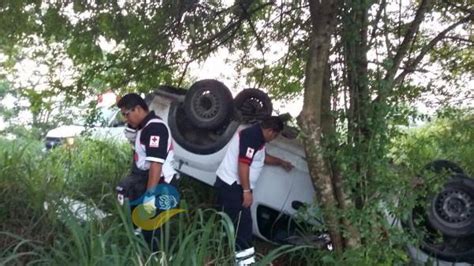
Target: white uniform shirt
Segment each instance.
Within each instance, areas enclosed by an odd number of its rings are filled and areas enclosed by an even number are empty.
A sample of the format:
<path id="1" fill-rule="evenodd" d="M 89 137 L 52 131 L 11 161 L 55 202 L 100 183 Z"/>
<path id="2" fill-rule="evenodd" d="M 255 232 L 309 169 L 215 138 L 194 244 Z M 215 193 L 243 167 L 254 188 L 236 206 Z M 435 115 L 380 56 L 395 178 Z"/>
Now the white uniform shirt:
<path id="1" fill-rule="evenodd" d="M 138 169 L 148 171 L 150 167 L 150 162 L 157 162 L 162 164 L 162 177 L 164 177 L 165 182 L 169 183 L 177 172 L 173 169 L 174 155 L 172 143 L 172 139 L 170 135 L 170 131 L 166 124 L 152 112 L 150 112 L 141 124 L 141 129 L 138 130 L 136 139 L 135 140 L 135 151 L 134 160 Z"/>
<path id="2" fill-rule="evenodd" d="M 223 160 L 218 168 L 216 173 L 219 178 L 231 186 L 235 182 L 240 183 L 240 178 L 238 172 L 238 166 L 239 162 L 249 164 L 249 174 L 250 188 L 254 189 L 264 164 L 265 156 L 265 142 L 261 128 L 259 124 L 256 124 L 239 132 L 232 139 Z"/>

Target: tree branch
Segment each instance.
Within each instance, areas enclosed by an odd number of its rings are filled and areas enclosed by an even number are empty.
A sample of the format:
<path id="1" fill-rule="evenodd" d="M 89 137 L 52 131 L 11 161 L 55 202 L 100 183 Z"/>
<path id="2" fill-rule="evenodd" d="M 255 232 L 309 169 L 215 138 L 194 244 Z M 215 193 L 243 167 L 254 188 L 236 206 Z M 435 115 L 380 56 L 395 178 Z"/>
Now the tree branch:
<path id="1" fill-rule="evenodd" d="M 178 87 L 181 87 L 183 81 L 186 73 L 187 73 L 188 68 L 191 62 L 191 61 L 187 62 L 186 61 L 185 67 L 182 73 L 178 83 Z"/>
<path id="2" fill-rule="evenodd" d="M 384 9 L 383 21 L 384 31 L 383 30 L 384 35 L 385 45 L 387 50 L 387 54 L 390 59 L 393 56 L 392 51 L 392 45 L 390 41 L 390 39 L 388 35 L 389 34 L 388 25 L 389 25 L 387 17 L 386 9 Z"/>
<path id="3" fill-rule="evenodd" d="M 377 27 L 378 24 L 382 17 L 382 10 L 383 12 L 386 6 L 386 2 L 387 1 L 383 0 L 382 1 L 377 12 L 374 20 L 372 24 L 372 30 L 370 39 L 368 43 L 368 47 L 372 46 L 373 43 L 376 37 Z"/>
<path id="4" fill-rule="evenodd" d="M 406 75 L 413 72 L 415 68 L 429 51 L 432 50 L 435 45 L 446 36 L 446 34 L 452 30 L 456 27 L 464 23 L 474 20 L 474 13 L 467 16 L 455 23 L 451 25 L 441 32 L 434 38 L 425 46 L 421 50 L 417 57 L 410 61 L 405 64 L 405 70 L 397 76 L 394 80 L 394 84 L 397 84 L 403 81 Z"/>
<path id="5" fill-rule="evenodd" d="M 443 2 L 463 12 L 470 13 L 470 14 L 474 13 L 474 9 L 470 9 L 456 4 L 451 2 L 452 1 L 447 0 L 443 0 Z M 472 5 L 471 6 L 472 8 Z"/>
<path id="6" fill-rule="evenodd" d="M 257 49 L 261 51 L 263 60 L 264 63 L 265 61 L 265 52 L 263 43 L 251 19 L 251 17 L 246 8 L 241 3 L 240 6 L 243 12 L 245 17 L 248 22 L 251 29 L 257 41 Z M 258 83 L 258 87 L 260 87 L 264 79 L 265 67 L 263 67 L 262 70 L 261 77 Z"/>
<path id="7" fill-rule="evenodd" d="M 469 45 L 474 45 L 474 40 L 469 40 L 471 39 L 464 38 L 457 36 L 447 36 L 443 39 L 450 39 L 455 41 L 467 43 Z"/>
<path id="8" fill-rule="evenodd" d="M 239 17 L 236 21 L 230 22 L 220 31 L 213 35 L 209 38 L 201 41 L 201 42 L 194 44 L 189 47 L 192 49 L 198 49 L 201 47 L 206 46 L 213 43 L 215 40 L 223 38 L 228 32 L 232 32 L 231 36 L 235 35 L 235 28 L 239 28 L 243 21 L 246 20 L 246 16 L 248 15 L 249 16 L 257 12 L 270 5 L 273 5 L 273 2 L 267 2 L 257 7 L 249 12 L 242 13 L 246 15 L 244 15 Z M 230 38 L 226 38 L 227 41 Z M 223 42 L 219 43 L 222 44 Z"/>
<path id="9" fill-rule="evenodd" d="M 423 20 L 427 11 L 431 8 L 432 4 L 432 0 L 422 0 L 422 1 L 416 13 L 415 17 L 410 26 L 405 34 L 403 41 L 398 48 L 397 54 L 395 56 L 391 68 L 387 72 L 384 79 L 387 85 L 386 90 L 390 90 L 393 84 L 392 83 L 398 69 L 409 48 L 410 48 L 410 44 L 414 39 L 415 35 L 419 28 L 419 27 Z"/>

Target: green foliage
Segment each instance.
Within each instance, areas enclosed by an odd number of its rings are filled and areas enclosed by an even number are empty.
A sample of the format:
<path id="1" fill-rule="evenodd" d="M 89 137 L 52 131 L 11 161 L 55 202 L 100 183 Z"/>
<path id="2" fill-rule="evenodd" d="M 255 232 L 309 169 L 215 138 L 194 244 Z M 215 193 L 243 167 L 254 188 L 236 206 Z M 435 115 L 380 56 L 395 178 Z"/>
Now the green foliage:
<path id="1" fill-rule="evenodd" d="M 3 81 L 1 81 L 0 84 L 0 96 L 1 98 L 5 97 L 9 90 L 9 84 L 7 82 Z"/>
<path id="2" fill-rule="evenodd" d="M 47 191 L 58 191 L 62 185 L 54 178 L 50 178 L 51 169 L 48 160 L 44 159 L 42 152 L 42 144 L 36 141 L 29 139 L 21 139 L 10 141 L 4 139 L 0 139 L 0 220 L 0 231 L 2 235 L 0 243 L 1 250 L 6 251 L 17 250 L 19 258 L 22 252 L 31 251 L 31 245 L 36 245 L 37 241 L 48 242 L 55 232 L 55 224 L 49 213 L 43 210 L 43 203 L 50 196 Z"/>
<path id="3" fill-rule="evenodd" d="M 182 177 L 179 184 L 183 196 L 180 207 L 187 211 L 176 216 L 161 228 L 160 239 L 160 252 L 152 253 L 141 237 L 134 234 L 127 207 L 119 207 L 115 199 L 114 187 L 117 182 L 129 169 L 130 148 L 126 145 L 85 139 L 75 142 L 73 146 L 63 146 L 44 153 L 42 143 L 24 138 L 13 140 L 0 139 L 0 263 L 10 265 L 26 264 L 59 265 L 69 264 L 80 265 L 142 265 L 146 264 L 189 265 L 204 265 L 208 263 L 219 265 L 233 265 L 235 230 L 229 218 L 225 215 L 212 209 L 201 209 L 209 207 L 212 200 L 210 189 L 195 181 Z M 76 218 L 65 198 L 80 200 L 87 205 L 101 208 L 108 215 L 103 219 L 93 219 L 85 221 Z M 294 248 L 285 246 L 261 255 L 262 264 L 266 264 L 282 256 L 289 256 L 294 252 L 310 248 L 305 246 Z"/>
<path id="4" fill-rule="evenodd" d="M 347 137 L 342 127 L 338 129 L 339 135 L 325 136 L 326 147 L 333 147 L 334 143 L 341 143 L 337 148 L 325 150 L 324 155 L 337 161 L 339 168 L 337 173 L 343 177 L 343 184 L 349 197 L 354 200 L 355 205 L 344 209 L 331 209 L 323 210 L 347 221 L 357 228 L 361 238 L 361 246 L 355 249 L 347 249 L 343 254 L 316 252 L 325 264 L 370 265 L 403 265 L 410 261 L 405 249 L 407 244 L 418 245 L 426 229 L 424 225 L 418 225 L 416 234 L 406 227 L 400 227 L 400 221 L 408 221 L 415 206 L 425 208 L 426 198 L 438 193 L 446 181 L 447 174 L 436 175 L 432 172 L 423 171 L 425 165 L 437 159 L 447 159 L 460 165 L 469 176 L 473 174 L 474 128 L 471 110 L 446 109 L 440 112 L 437 119 L 420 127 L 408 129 L 408 121 L 413 117 L 418 118 L 411 108 L 383 106 L 378 105 L 379 111 L 384 107 L 386 114 L 384 121 L 376 120 L 371 111 L 370 128 L 374 130 L 372 139 L 348 144 Z M 328 228 L 314 227 L 304 234 L 311 235 Z M 309 217 L 321 217 L 319 212 L 308 212 Z M 342 226 L 337 228 L 346 236 L 350 235 Z M 312 220 L 306 216 L 305 220 Z"/>
<path id="5" fill-rule="evenodd" d="M 59 89 L 63 92 L 78 97 L 112 88 L 117 91 L 126 91 L 131 86 L 143 92 L 147 92 L 164 83 L 175 84 L 180 76 L 179 72 L 185 70 L 189 62 L 205 59 L 221 47 L 225 47 L 234 55 L 238 55 L 238 68 L 243 73 L 249 73 L 248 82 L 267 89 L 277 98 L 288 98 L 300 92 L 303 87 L 304 73 L 308 57 L 312 23 L 307 1 L 289 1 L 273 2 L 238 0 L 229 5 L 220 0 L 201 2 L 196 1 L 160 2 L 136 4 L 127 2 L 103 1 L 88 3 L 50 2 L 8 0 L 0 8 L 2 20 L 1 35 L 6 37 L 2 39 L 0 50 L 15 62 L 17 56 L 23 54 L 24 48 L 43 46 L 43 54 L 56 54 L 57 61 L 72 59 L 74 73 L 73 86 L 64 86 L 59 79 L 50 79 L 48 90 Z M 386 3 L 368 2 L 341 2 L 339 8 L 343 11 L 338 18 L 338 31 L 331 59 L 332 73 L 348 70 L 340 64 L 349 58 L 347 47 L 360 48 L 361 56 L 370 51 L 378 53 L 370 68 L 383 76 L 393 65 L 393 57 L 411 24 L 417 5 L 411 4 L 387 7 Z M 459 80 L 460 75 L 469 78 L 472 66 L 472 50 L 470 46 L 466 2 L 435 2 L 429 11 L 424 22 L 438 24 L 440 29 L 461 21 L 459 30 L 439 40 L 440 46 L 430 46 L 429 42 L 438 32 L 429 27 L 422 27 L 410 45 L 406 64 L 409 71 L 415 71 L 418 63 L 410 65 L 420 52 L 432 61 L 440 62 L 446 73 L 445 78 Z M 367 12 L 365 21 L 359 21 L 350 10 L 361 13 Z M 332 80 L 334 84 L 348 83 L 347 76 Z M 361 34 L 365 31 L 369 34 L 365 44 Z M 365 77 L 369 83 L 374 77 Z M 105 48 L 103 43 L 108 43 L 110 48 Z M 38 54 L 31 59 L 40 59 Z M 5 65 L 12 62 L 7 59 Z"/>
<path id="6" fill-rule="evenodd" d="M 27 138 L 32 137 L 38 140 L 44 137 L 48 130 L 54 128 L 59 124 L 71 122 L 78 117 L 70 107 L 70 102 L 63 99 L 57 99 L 56 91 L 47 90 L 40 92 L 32 88 L 23 88 L 21 89 L 15 88 L 13 83 L 4 80 L 0 86 L 0 95 L 4 100 L 8 97 L 13 101 L 4 106 L 0 106 L 0 116 L 5 122 L 5 127 L 2 131 L 3 135 L 9 133 L 22 138 Z M 26 114 L 31 114 L 31 121 Z"/>
<path id="7" fill-rule="evenodd" d="M 472 177 L 473 171 L 473 148 L 474 138 L 473 131 L 474 127 L 472 110 L 466 109 L 455 109 L 449 108 L 439 112 L 437 118 L 418 127 L 404 130 L 404 133 L 393 139 L 389 156 L 392 158 L 394 165 L 393 169 L 397 176 L 399 191 L 396 198 L 404 200 L 394 200 L 393 206 L 389 208 L 391 214 L 401 221 L 408 222 L 412 217 L 414 209 L 423 212 L 426 207 L 426 200 L 431 198 L 442 189 L 447 180 L 451 177 L 451 173 L 447 173 L 448 169 L 443 169 L 439 174 L 425 168 L 429 163 L 439 159 L 448 160 L 455 163 L 461 167 L 467 175 Z M 412 229 L 404 228 L 408 232 L 406 243 L 411 243 L 416 246 L 428 235 L 431 242 L 443 241 L 442 236 L 432 231 L 427 231 L 423 217 L 414 216 Z"/>
<path id="8" fill-rule="evenodd" d="M 73 146 L 63 146 L 52 150 L 49 155 L 51 161 L 59 168 L 63 171 L 59 175 L 64 179 L 65 185 L 65 189 L 72 192 L 74 198 L 91 200 L 97 204 L 101 203 L 106 196 L 112 194 L 118 181 L 128 171 L 131 164 L 131 152 L 128 144 L 122 143 L 115 143 L 111 141 L 107 141 L 90 139 L 76 139 Z M 98 206 L 102 208 L 102 203 Z"/>
<path id="9" fill-rule="evenodd" d="M 43 211 L 43 203 L 55 201 L 59 198 L 67 195 L 71 197 L 93 199 L 94 202 L 102 207 L 102 198 L 106 195 L 111 195 L 115 183 L 123 174 L 128 161 L 125 157 L 125 153 L 120 154 L 121 146 L 104 143 L 99 143 L 92 141 L 84 144 L 82 149 L 77 148 L 69 149 L 63 148 L 54 150 L 50 153 L 44 153 L 43 144 L 30 138 L 20 138 L 15 141 L 1 140 L 0 183 L 2 202 L 0 219 L 2 224 L 0 231 L 6 231 L 16 233 L 26 229 L 23 236 L 27 238 L 38 239 L 44 241 L 49 238 L 55 228 L 48 225 L 58 223 L 50 221 L 52 213 Z"/>
<path id="10" fill-rule="evenodd" d="M 473 159 L 474 153 L 474 122 L 472 113 L 468 110 L 462 110 L 448 109 L 439 113 L 438 118 L 431 122 L 409 131 L 397 139 L 391 150 L 395 163 L 407 167 L 415 172 L 420 170 L 427 164 L 435 159 L 447 159 L 460 165 L 468 173 L 474 173 L 474 163 Z"/>

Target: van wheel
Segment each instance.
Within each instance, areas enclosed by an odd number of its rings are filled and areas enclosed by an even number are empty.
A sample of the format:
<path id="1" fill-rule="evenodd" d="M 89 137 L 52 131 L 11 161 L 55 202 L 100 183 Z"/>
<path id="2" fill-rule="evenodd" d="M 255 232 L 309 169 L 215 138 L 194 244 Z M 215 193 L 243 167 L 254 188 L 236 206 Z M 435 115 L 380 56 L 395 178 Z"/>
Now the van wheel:
<path id="1" fill-rule="evenodd" d="M 452 179 L 447 182 L 441 192 L 434 196 L 431 202 L 431 207 L 428 211 L 428 218 L 432 226 L 447 236 L 456 237 L 466 237 L 474 234 L 474 181 L 466 176 L 461 174 L 456 174 Z"/>
<path id="2" fill-rule="evenodd" d="M 232 95 L 227 87 L 222 83 L 216 80 L 209 79 L 198 81 L 191 86 L 185 97 L 184 106 L 184 110 L 189 121 L 191 123 L 196 127 L 206 129 L 214 129 L 219 127 L 227 121 L 232 114 L 233 106 Z"/>
<path id="3" fill-rule="evenodd" d="M 433 195 L 421 196 L 417 199 L 417 203 L 407 220 L 402 221 L 402 226 L 417 239 L 419 240 L 419 248 L 423 251 L 436 258 L 452 262 L 465 262 L 474 263 L 474 227 L 473 229 L 474 217 L 473 215 L 474 209 L 473 201 L 474 197 L 474 180 L 462 174 L 455 174 L 448 179 L 441 191 Z"/>
<path id="4" fill-rule="evenodd" d="M 236 108 L 243 119 L 250 118 L 250 119 L 255 118 L 260 119 L 266 116 L 271 116 L 273 109 L 271 100 L 268 95 L 264 92 L 258 89 L 252 88 L 247 88 L 242 91 L 235 96 L 234 103 Z"/>
<path id="5" fill-rule="evenodd" d="M 240 124 L 238 121 L 232 120 L 224 124 L 219 128 L 213 130 L 207 129 L 197 128 L 191 124 L 188 118 L 184 113 L 183 108 L 184 110 L 183 104 L 178 102 L 172 102 L 170 108 L 168 116 L 168 125 L 174 140 L 178 144 L 187 151 L 197 154 L 202 154 L 202 155 L 215 153 L 223 148 L 230 141 Z"/>

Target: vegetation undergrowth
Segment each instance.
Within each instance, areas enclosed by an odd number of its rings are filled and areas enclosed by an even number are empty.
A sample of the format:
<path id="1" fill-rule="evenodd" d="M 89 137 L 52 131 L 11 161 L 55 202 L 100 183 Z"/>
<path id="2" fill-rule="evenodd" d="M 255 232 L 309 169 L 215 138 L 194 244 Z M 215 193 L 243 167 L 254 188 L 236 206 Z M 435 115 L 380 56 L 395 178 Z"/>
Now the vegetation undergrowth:
<path id="1" fill-rule="evenodd" d="M 45 152 L 42 143 L 31 139 L 19 138 L 15 140 L 0 139 L 0 255 L 2 263 L 9 265 L 35 264 L 44 265 L 62 265 L 71 263 L 81 265 L 232 265 L 234 248 L 232 240 L 235 236 L 234 229 L 227 216 L 213 209 L 213 192 L 208 186 L 184 176 L 180 179 L 179 186 L 182 196 L 180 207 L 186 210 L 169 221 L 161 230 L 160 251 L 152 253 L 139 235 L 135 235 L 128 212 L 116 203 L 114 189 L 118 181 L 128 170 L 131 163 L 130 149 L 127 145 L 88 139 L 79 140 L 71 147 L 61 147 Z M 363 209 L 339 215 L 356 221 L 364 240 L 363 245 L 339 255 L 318 248 L 309 241 L 298 246 L 272 246 L 265 250 L 257 247 L 259 265 L 292 265 L 343 265 L 404 264 L 410 261 L 405 249 L 408 242 L 416 246 L 417 240 L 397 226 L 397 220 L 404 220 L 417 201 L 417 194 L 413 193 L 413 177 L 417 176 L 426 164 L 435 159 L 448 159 L 462 166 L 467 173 L 473 174 L 474 142 L 472 116 L 453 111 L 424 126 L 405 132 L 392 140 L 391 153 L 387 156 L 393 163 L 382 170 L 386 171 L 385 175 L 365 189 L 371 190 L 366 200 L 378 202 Z M 104 212 L 106 218 L 86 220 L 78 218 L 65 199 L 77 200 L 100 209 Z M 301 234 L 313 235 L 325 229 L 320 226 L 301 226 Z M 317 209 L 307 208 L 309 216 L 320 217 Z M 389 214 L 395 219 L 386 219 Z"/>
<path id="2" fill-rule="evenodd" d="M 1 188 L 0 236 L 1 262 L 8 265 L 36 264 L 43 265 L 63 265 L 72 263 L 78 265 L 203 265 L 207 264 L 220 265 L 232 265 L 235 233 L 229 218 L 213 209 L 213 195 L 211 190 L 203 184 L 185 177 L 180 178 L 179 186 L 182 194 L 181 207 L 186 211 L 164 225 L 161 231 L 160 251 L 152 253 L 141 237 L 134 234 L 128 211 L 116 203 L 114 190 L 118 180 L 130 169 L 130 149 L 127 145 L 88 139 L 78 141 L 72 146 L 65 146 L 45 151 L 41 142 L 28 139 L 5 140 L 0 138 L 1 155 L 0 190 Z M 89 218 L 80 215 L 80 210 L 70 208 L 72 201 L 81 202 L 92 208 L 100 208 L 104 213 L 106 218 L 98 219 L 89 209 L 85 212 Z M 267 255 L 260 255 L 263 261 L 271 261 L 285 252 L 291 251 L 291 247 L 284 246 Z"/>

